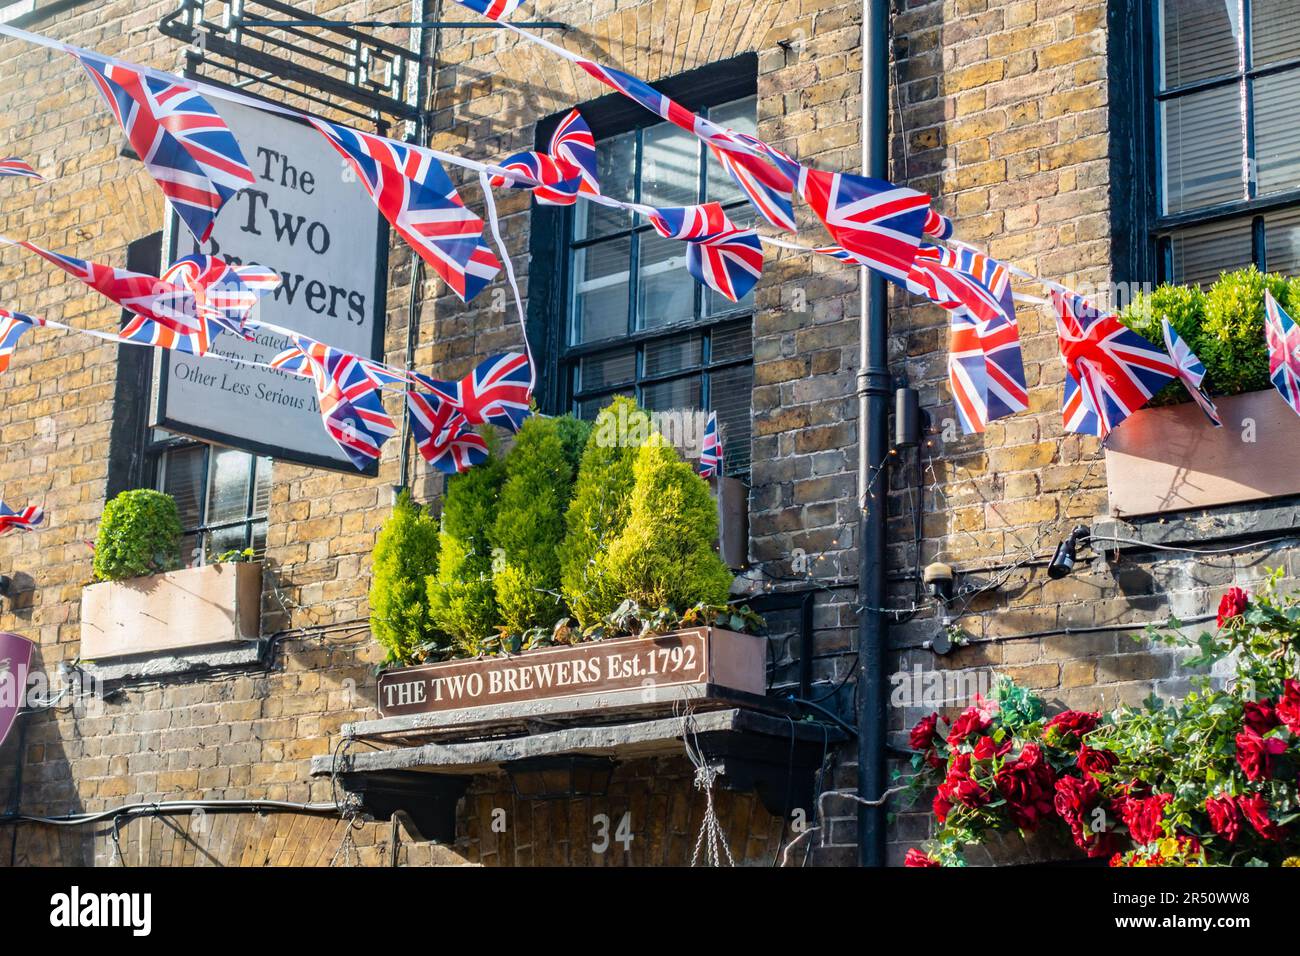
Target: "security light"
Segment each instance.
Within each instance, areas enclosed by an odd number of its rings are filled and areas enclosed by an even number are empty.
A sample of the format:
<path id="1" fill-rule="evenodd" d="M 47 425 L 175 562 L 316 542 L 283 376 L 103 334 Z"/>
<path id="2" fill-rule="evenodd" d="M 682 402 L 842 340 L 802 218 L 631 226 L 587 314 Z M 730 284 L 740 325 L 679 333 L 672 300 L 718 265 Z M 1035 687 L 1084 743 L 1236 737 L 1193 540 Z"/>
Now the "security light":
<path id="1" fill-rule="evenodd" d="M 1053 579 L 1062 579 L 1071 573 L 1076 562 L 1076 550 L 1078 545 L 1087 541 L 1091 535 L 1090 529 L 1086 526 L 1080 525 L 1074 528 L 1068 537 L 1059 544 L 1048 567 L 1048 576 Z"/>

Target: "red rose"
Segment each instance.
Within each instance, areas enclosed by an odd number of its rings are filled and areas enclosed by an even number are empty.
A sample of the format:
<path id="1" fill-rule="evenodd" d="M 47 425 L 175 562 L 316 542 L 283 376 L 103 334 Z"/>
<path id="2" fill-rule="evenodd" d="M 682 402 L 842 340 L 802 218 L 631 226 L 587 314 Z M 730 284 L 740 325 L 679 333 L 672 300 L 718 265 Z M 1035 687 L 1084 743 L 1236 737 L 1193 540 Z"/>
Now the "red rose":
<path id="1" fill-rule="evenodd" d="M 1050 816 L 1053 806 L 1055 775 L 1051 767 L 1044 758 L 1038 745 L 1032 743 L 1025 746 L 1014 760 L 1003 765 L 995 775 L 994 782 L 999 792 L 1007 801 L 1009 814 L 1013 823 L 1023 830 L 1035 830 L 1042 820 Z"/>
<path id="2" fill-rule="evenodd" d="M 1073 710 L 1068 710 L 1052 718 L 1044 727 L 1044 736 L 1051 742 L 1064 746 L 1078 746 L 1083 735 L 1094 729 L 1100 721 L 1100 714 Z"/>
<path id="3" fill-rule="evenodd" d="M 995 743 L 991 736 L 981 736 L 976 742 L 973 753 L 974 760 L 987 760 L 1002 756 L 1009 752 L 1014 743 L 1009 739 L 1000 745 Z"/>
<path id="4" fill-rule="evenodd" d="M 1086 850 L 1092 841 L 1092 833 L 1087 818 L 1100 801 L 1100 789 L 1096 783 L 1090 779 L 1067 776 L 1056 779 L 1055 788 L 1054 807 L 1057 813 L 1068 825 L 1077 846 Z"/>
<path id="5" fill-rule="evenodd" d="M 991 725 L 991 719 L 982 714 L 977 708 L 972 707 L 963 712 L 952 724 L 947 740 L 950 745 L 956 746 L 966 741 L 967 737 L 974 733 L 981 733 Z"/>
<path id="6" fill-rule="evenodd" d="M 1080 750 L 1076 760 L 1076 764 L 1084 776 L 1090 778 L 1094 773 L 1111 774 L 1118 761 L 1117 756 L 1111 751 L 1091 748 L 1084 745 Z"/>
<path id="7" fill-rule="evenodd" d="M 912 848 L 907 851 L 904 862 L 904 867 L 941 867 L 942 864 L 916 848 Z"/>
<path id="8" fill-rule="evenodd" d="M 1280 723 L 1272 703 L 1268 699 L 1254 702 L 1247 702 L 1244 706 L 1243 718 L 1244 726 L 1258 735 L 1266 734 Z"/>
<path id="9" fill-rule="evenodd" d="M 1240 834 L 1241 824 L 1241 813 L 1234 798 L 1229 795 L 1221 797 L 1209 797 L 1206 801 L 1206 809 L 1212 827 L 1216 834 L 1223 837 L 1229 842 L 1236 842 Z"/>
<path id="10" fill-rule="evenodd" d="M 1272 776 L 1273 757 L 1285 751 L 1286 745 L 1284 740 L 1274 737 L 1265 738 L 1253 731 L 1248 730 L 1236 735 L 1236 759 L 1248 779 L 1254 783 L 1265 780 Z"/>
<path id="11" fill-rule="evenodd" d="M 1269 818 L 1269 804 L 1262 794 L 1254 794 L 1238 798 L 1238 806 L 1242 814 L 1261 837 L 1267 840 L 1274 841 L 1281 840 L 1286 834 L 1286 828 L 1277 825 Z"/>
<path id="12" fill-rule="evenodd" d="M 1285 724 L 1291 733 L 1300 736 L 1300 680 L 1286 679 L 1283 692 L 1276 705 L 1275 712 L 1278 719 Z"/>
<path id="13" fill-rule="evenodd" d="M 932 803 L 932 810 L 938 822 L 943 824 L 952 808 L 953 804 L 951 797 L 951 792 L 946 784 L 939 786 L 935 797 Z"/>
<path id="14" fill-rule="evenodd" d="M 934 747 L 934 743 L 937 733 L 938 713 L 934 713 L 920 720 L 911 730 L 909 735 L 910 745 L 913 750 L 924 752 L 928 751 Z"/>
<path id="15" fill-rule="evenodd" d="M 1153 842 L 1163 835 L 1163 819 L 1165 807 L 1173 800 L 1172 794 L 1156 794 L 1145 798 L 1128 797 L 1123 806 L 1123 819 L 1129 830 L 1134 842 L 1141 845 Z"/>
<path id="16" fill-rule="evenodd" d="M 1221 628 L 1229 621 L 1238 617 L 1245 612 L 1248 605 L 1248 593 L 1238 587 L 1232 587 L 1223 595 L 1218 609 L 1217 626 Z"/>

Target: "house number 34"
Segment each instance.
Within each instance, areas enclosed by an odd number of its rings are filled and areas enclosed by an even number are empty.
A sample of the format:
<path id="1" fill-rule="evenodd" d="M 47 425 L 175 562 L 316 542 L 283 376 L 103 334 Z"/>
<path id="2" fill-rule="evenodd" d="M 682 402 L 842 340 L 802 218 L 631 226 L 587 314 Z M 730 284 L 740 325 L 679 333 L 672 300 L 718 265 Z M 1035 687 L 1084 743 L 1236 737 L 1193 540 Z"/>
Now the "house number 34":
<path id="1" fill-rule="evenodd" d="M 603 812 L 592 817 L 597 830 L 597 840 L 592 845 L 592 851 L 603 855 L 609 848 L 611 844 L 610 831 L 611 821 L 609 816 Z M 629 850 L 634 837 L 631 828 L 631 822 L 630 811 L 623 813 L 613 834 L 613 840 L 622 844 L 625 852 Z"/>

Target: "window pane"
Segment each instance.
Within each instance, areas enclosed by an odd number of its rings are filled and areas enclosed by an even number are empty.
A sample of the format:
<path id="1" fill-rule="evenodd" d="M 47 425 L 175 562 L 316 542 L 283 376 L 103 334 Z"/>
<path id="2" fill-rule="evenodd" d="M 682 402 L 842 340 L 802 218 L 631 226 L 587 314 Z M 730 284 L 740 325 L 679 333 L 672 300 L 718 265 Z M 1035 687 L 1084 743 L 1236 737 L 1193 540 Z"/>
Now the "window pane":
<path id="1" fill-rule="evenodd" d="M 621 390 L 603 396 L 586 399 L 576 403 L 576 413 L 577 417 L 588 420 L 594 419 L 602 409 L 609 405 L 615 395 L 621 395 L 627 397 L 633 397 L 633 393 L 629 390 Z"/>
<path id="2" fill-rule="evenodd" d="M 635 134 L 630 132 L 597 142 L 597 174 L 603 194 L 622 201 L 634 201 L 635 149 Z M 574 237 L 579 240 L 599 237 L 629 228 L 631 215 L 625 210 L 607 207 L 583 200 L 574 205 Z"/>
<path id="3" fill-rule="evenodd" d="M 577 389 L 581 391 L 590 391 L 635 380 L 636 355 L 634 348 L 626 348 L 598 355 L 584 357 L 579 363 Z"/>
<path id="4" fill-rule="evenodd" d="M 710 392 L 713 411 L 717 412 L 724 445 L 724 471 L 728 474 L 748 470 L 750 458 L 752 366 L 744 365 L 710 373 Z"/>
<path id="5" fill-rule="evenodd" d="M 686 244 L 678 240 L 666 239 L 653 232 L 643 232 L 640 237 L 638 292 L 638 328 L 652 329 L 680 321 L 689 321 L 695 317 L 695 281 L 686 270 Z"/>
<path id="6" fill-rule="evenodd" d="M 207 524 L 218 524 L 246 518 L 248 514 L 250 471 L 254 461 L 248 453 L 231 449 L 213 448 L 209 490 Z"/>
<path id="7" fill-rule="evenodd" d="M 1252 65 L 1259 66 L 1300 57 L 1300 17 L 1296 16 L 1295 0 L 1252 0 Z"/>
<path id="8" fill-rule="evenodd" d="M 757 135 L 756 112 L 756 97 L 748 97 L 709 109 L 708 115 L 711 120 L 734 131 Z M 746 199 L 745 194 L 737 187 L 716 157 L 710 154 L 706 163 L 707 199 L 728 203 Z M 734 222 L 734 214 L 729 213 Z"/>
<path id="9" fill-rule="evenodd" d="M 1250 218 L 1213 223 L 1181 230 L 1172 235 L 1173 279 L 1176 283 L 1195 284 L 1207 287 L 1217 279 L 1220 273 L 1246 266 L 1252 262 L 1252 240 Z"/>
<path id="10" fill-rule="evenodd" d="M 573 254 L 573 288 L 571 344 L 580 344 L 628 334 L 628 273 L 631 244 L 630 238 L 622 238 L 575 250 Z"/>
<path id="11" fill-rule="evenodd" d="M 749 358 L 752 354 L 752 339 L 749 321 L 716 329 L 712 334 L 710 351 L 711 361 L 715 363 L 740 358 Z"/>
<path id="12" fill-rule="evenodd" d="M 706 288 L 704 292 L 705 306 L 705 312 L 707 316 L 725 315 L 732 312 L 743 311 L 751 311 L 754 307 L 754 289 L 737 301 L 733 302 L 711 288 Z"/>
<path id="13" fill-rule="evenodd" d="M 667 122 L 644 129 L 641 177 L 641 202 L 652 206 L 663 207 L 690 205 L 699 202 L 699 139 Z"/>
<path id="14" fill-rule="evenodd" d="M 181 557 L 185 567 L 193 567 L 201 564 L 201 553 L 198 534 L 191 534 L 183 537 L 181 541 Z"/>
<path id="15" fill-rule="evenodd" d="M 210 563 L 230 552 L 242 551 L 246 547 L 247 525 L 240 525 L 217 530 L 207 533 L 206 556 L 205 560 Z"/>
<path id="16" fill-rule="evenodd" d="M 1160 6 L 1163 34 L 1162 88 L 1169 89 L 1199 80 L 1231 73 L 1238 68 L 1240 26 L 1237 0 L 1162 0 Z"/>
<path id="17" fill-rule="evenodd" d="M 662 411 L 674 409 L 697 409 L 701 406 L 702 384 L 700 376 L 696 375 L 667 382 L 644 386 L 642 390 L 642 403 L 645 408 L 656 411 Z"/>
<path id="18" fill-rule="evenodd" d="M 266 546 L 266 537 L 267 525 L 265 521 L 260 521 L 252 525 L 252 547 L 257 558 L 264 556 Z"/>
<path id="19" fill-rule="evenodd" d="M 1242 179 L 1243 134 L 1239 88 L 1235 84 L 1181 97 L 1162 104 L 1164 152 L 1164 212 L 1172 214 L 1244 198 Z"/>
<path id="20" fill-rule="evenodd" d="M 1265 215 L 1265 227 L 1267 259 L 1266 265 L 1269 272 L 1279 272 L 1289 276 L 1300 274 L 1300 208 L 1291 208 Z"/>
<path id="21" fill-rule="evenodd" d="M 268 511 L 271 491 L 271 467 L 272 459 L 268 457 L 259 457 L 256 464 L 254 502 L 252 515 L 266 515 Z"/>
<path id="22" fill-rule="evenodd" d="M 208 450 L 205 445 L 165 451 L 161 459 L 161 490 L 175 499 L 183 529 L 198 528 L 203 522 L 203 482 L 205 457 Z"/>
<path id="23" fill-rule="evenodd" d="M 1293 71 L 1259 79 L 1254 84 L 1254 113 L 1258 190 L 1261 195 L 1300 188 L 1300 127 L 1296 122 L 1296 105 L 1300 98 L 1300 72 Z"/>
<path id="24" fill-rule="evenodd" d="M 698 367 L 702 361 L 703 349 L 703 336 L 698 334 L 689 334 L 646 344 L 644 352 L 644 376 L 653 377 Z"/>

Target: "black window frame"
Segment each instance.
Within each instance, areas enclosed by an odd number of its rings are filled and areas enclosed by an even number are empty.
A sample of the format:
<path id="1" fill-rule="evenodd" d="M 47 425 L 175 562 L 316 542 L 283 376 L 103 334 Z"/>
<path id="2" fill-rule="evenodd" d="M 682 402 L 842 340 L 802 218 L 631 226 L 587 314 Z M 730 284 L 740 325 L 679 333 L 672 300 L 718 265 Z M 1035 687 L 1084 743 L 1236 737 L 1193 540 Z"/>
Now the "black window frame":
<path id="1" fill-rule="evenodd" d="M 1191 94 L 1246 83 L 1245 158 L 1254 161 L 1254 79 L 1300 70 L 1300 56 L 1260 66 L 1239 63 L 1233 72 L 1162 89 L 1160 80 L 1162 47 L 1158 0 L 1111 0 L 1108 11 L 1111 152 L 1110 194 L 1113 226 L 1112 256 L 1116 281 L 1129 284 L 1185 281 L 1174 277 L 1172 234 L 1174 230 L 1251 217 L 1251 260 L 1262 270 L 1268 270 L 1268 247 L 1264 216 L 1272 212 L 1300 208 L 1300 188 L 1258 196 L 1258 175 L 1246 176 L 1247 197 L 1184 212 L 1165 214 L 1162 203 L 1160 104 Z M 1253 0 L 1241 0 L 1243 41 L 1248 54 L 1252 50 Z"/>
<path id="2" fill-rule="evenodd" d="M 701 408 L 711 408 L 710 384 L 713 373 L 752 364 L 754 307 L 703 317 L 703 298 L 707 291 L 695 283 L 695 314 L 702 318 L 636 330 L 637 268 L 629 272 L 629 329 L 627 334 L 569 346 L 571 276 L 569 266 L 570 250 L 591 244 L 593 240 L 573 241 L 573 207 L 534 206 L 531 214 L 529 289 L 527 327 L 539 367 L 536 399 L 544 413 L 557 414 L 575 410 L 585 396 L 620 391 L 610 384 L 584 391 L 574 386 L 574 374 L 580 359 L 626 346 L 635 349 L 635 368 L 631 386 L 638 390 L 694 372 L 701 375 Z M 748 53 L 655 82 L 655 88 L 688 108 L 699 112 L 757 94 L 757 53 Z M 635 131 L 639 150 L 643 131 L 664 121 L 622 94 L 612 93 L 579 106 L 597 141 Z M 700 364 L 658 375 L 645 375 L 644 351 L 647 343 L 691 333 L 702 335 Z M 712 335 L 744 323 L 749 325 L 750 349 L 745 357 L 713 360 Z M 534 148 L 543 150 L 566 110 L 537 122 Z M 597 242 L 631 235 L 631 262 L 635 265 L 637 237 L 651 228 L 645 223 L 630 223 L 627 229 L 601 236 Z M 723 204 L 727 209 L 745 209 L 746 201 Z M 748 454 L 743 469 L 727 468 L 728 473 L 747 473 Z M 723 175 L 715 164 L 709 175 Z M 711 161 L 702 153 L 701 165 Z"/>

